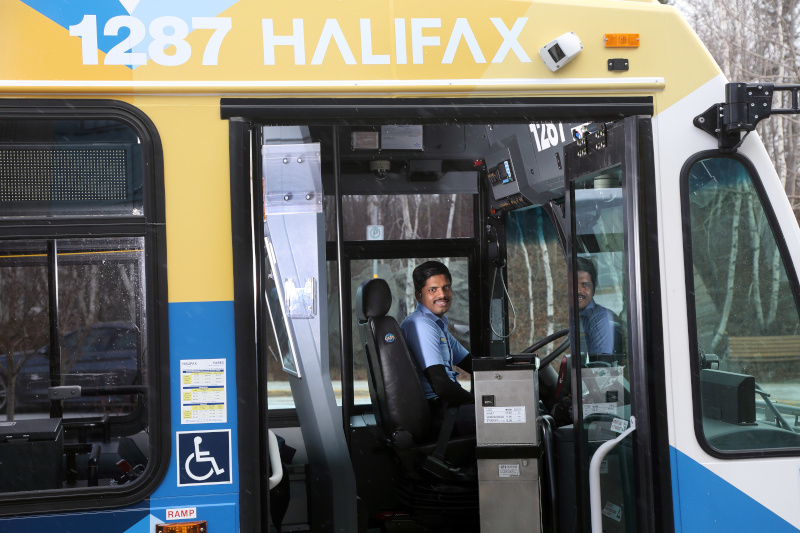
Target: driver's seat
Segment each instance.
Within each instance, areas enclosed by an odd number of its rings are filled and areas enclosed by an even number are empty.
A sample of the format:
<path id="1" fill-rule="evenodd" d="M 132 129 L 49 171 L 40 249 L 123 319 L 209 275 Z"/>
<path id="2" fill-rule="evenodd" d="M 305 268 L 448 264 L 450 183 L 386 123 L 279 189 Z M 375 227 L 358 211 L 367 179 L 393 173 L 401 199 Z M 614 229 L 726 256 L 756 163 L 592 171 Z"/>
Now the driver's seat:
<path id="1" fill-rule="evenodd" d="M 387 315 L 392 303 L 391 291 L 386 280 L 375 278 L 363 282 L 357 290 L 356 307 L 359 331 L 365 346 L 368 364 L 368 381 L 371 395 L 376 405 L 376 419 L 404 466 L 412 477 L 420 477 L 421 469 L 441 479 L 467 480 L 471 476 L 457 466 L 474 457 L 475 436 L 450 438 L 456 407 L 446 418 L 441 428 L 433 427 L 428 403 L 414 363 L 396 319 Z"/>
<path id="2" fill-rule="evenodd" d="M 414 363 L 396 319 L 387 315 L 392 303 L 391 291 L 386 280 L 375 278 L 363 282 L 358 288 L 356 298 L 356 311 L 359 331 L 366 350 L 368 366 L 368 381 L 378 424 L 401 469 L 397 487 L 400 500 L 411 507 L 412 512 L 441 520 L 447 517 L 443 524 L 458 525 L 461 531 L 467 531 L 474 522 L 477 511 L 477 478 L 474 458 L 475 436 L 450 438 L 457 408 L 447 415 L 441 429 L 431 427 L 431 417 L 427 400 Z"/>

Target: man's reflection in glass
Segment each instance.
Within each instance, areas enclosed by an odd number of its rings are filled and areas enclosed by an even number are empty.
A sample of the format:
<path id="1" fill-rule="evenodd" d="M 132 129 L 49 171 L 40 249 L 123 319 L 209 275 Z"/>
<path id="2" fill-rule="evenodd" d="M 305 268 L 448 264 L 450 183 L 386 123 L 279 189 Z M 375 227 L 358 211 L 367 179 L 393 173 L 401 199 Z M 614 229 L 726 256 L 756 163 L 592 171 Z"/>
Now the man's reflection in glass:
<path id="1" fill-rule="evenodd" d="M 580 313 L 580 352 L 593 355 L 600 354 L 619 354 L 621 342 L 618 325 L 618 319 L 612 311 L 600 305 L 594 301 L 594 296 L 597 285 L 597 273 L 594 264 L 590 259 L 581 256 L 577 260 L 577 284 L 578 306 Z"/>

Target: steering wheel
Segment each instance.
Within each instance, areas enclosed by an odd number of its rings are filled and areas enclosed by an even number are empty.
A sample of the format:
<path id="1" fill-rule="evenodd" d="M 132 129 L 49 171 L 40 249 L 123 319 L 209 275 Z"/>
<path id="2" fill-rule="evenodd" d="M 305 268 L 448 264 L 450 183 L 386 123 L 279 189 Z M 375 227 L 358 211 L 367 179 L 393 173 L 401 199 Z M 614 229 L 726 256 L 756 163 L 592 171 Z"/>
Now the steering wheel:
<path id="1" fill-rule="evenodd" d="M 565 328 L 555 332 L 541 339 L 522 351 L 521 353 L 530 354 L 549 344 L 566 336 L 569 334 L 569 328 Z M 540 365 L 543 366 L 548 364 L 551 362 L 568 348 L 570 344 L 569 338 L 568 338 L 545 358 L 541 360 Z"/>

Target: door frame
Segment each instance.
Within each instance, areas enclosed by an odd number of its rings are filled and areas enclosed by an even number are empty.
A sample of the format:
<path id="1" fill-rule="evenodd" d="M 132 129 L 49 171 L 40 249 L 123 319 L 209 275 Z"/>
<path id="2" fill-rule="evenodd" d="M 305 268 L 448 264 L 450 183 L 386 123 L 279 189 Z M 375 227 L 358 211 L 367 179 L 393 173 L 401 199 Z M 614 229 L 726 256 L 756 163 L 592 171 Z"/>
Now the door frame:
<path id="1" fill-rule="evenodd" d="M 628 360 L 631 383 L 631 415 L 636 418 L 636 431 L 631 434 L 633 441 L 635 512 L 636 516 L 635 531 L 674 531 L 674 522 L 669 442 L 666 412 L 666 385 L 664 378 L 663 320 L 661 308 L 661 286 L 653 131 L 650 117 L 645 116 L 631 116 L 614 123 L 605 123 L 606 138 L 596 147 L 590 137 L 588 152 L 578 155 L 585 148 L 574 143 L 564 148 L 566 197 L 568 275 L 571 282 L 569 286 L 571 338 L 578 339 L 578 329 L 574 313 L 577 308 L 575 235 L 574 206 L 574 182 L 586 174 L 618 164 L 622 166 L 623 216 L 625 228 L 625 260 L 628 345 Z M 573 423 L 575 434 L 575 468 L 579 478 L 576 497 L 581 530 L 590 530 L 590 512 L 588 486 L 588 462 L 583 459 L 586 453 L 583 442 L 583 420 L 580 383 L 582 364 L 572 364 Z"/>
<path id="2" fill-rule="evenodd" d="M 613 117 L 653 114 L 653 97 L 637 96 L 633 97 L 490 97 L 468 98 L 321 98 L 317 97 L 265 98 L 222 98 L 220 104 L 221 120 L 229 120 L 229 136 L 235 335 L 237 392 L 241 402 L 246 402 L 249 407 L 237 410 L 239 427 L 258 428 L 252 432 L 240 432 L 237 444 L 239 457 L 257 458 L 257 464 L 241 470 L 239 479 L 240 523 L 243 530 L 259 530 L 269 522 L 268 493 L 264 480 L 268 467 L 266 459 L 266 432 L 269 426 L 266 402 L 266 370 L 258 362 L 262 349 L 256 341 L 255 306 L 253 294 L 254 265 L 252 260 L 254 232 L 252 225 L 253 193 L 250 181 L 255 172 L 251 150 L 253 130 L 260 124 L 281 125 L 392 124 L 466 122 L 478 123 L 533 122 L 545 120 L 573 121 L 582 120 L 607 120 Z"/>

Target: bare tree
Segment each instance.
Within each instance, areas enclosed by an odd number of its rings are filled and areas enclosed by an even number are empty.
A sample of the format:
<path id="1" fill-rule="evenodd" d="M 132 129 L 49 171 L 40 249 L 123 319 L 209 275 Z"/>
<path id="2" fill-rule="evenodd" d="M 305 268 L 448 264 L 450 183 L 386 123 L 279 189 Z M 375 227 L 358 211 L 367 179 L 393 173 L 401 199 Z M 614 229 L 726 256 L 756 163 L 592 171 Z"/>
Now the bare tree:
<path id="1" fill-rule="evenodd" d="M 712 341 L 711 347 L 712 353 L 726 333 L 727 324 L 733 301 L 735 290 L 735 281 L 739 241 L 740 214 L 741 210 L 742 195 L 737 192 L 732 209 L 733 215 L 731 225 L 731 250 L 728 263 L 725 296 L 723 307 L 719 324 Z"/>
<path id="2" fill-rule="evenodd" d="M 800 28 L 800 0 L 675 0 L 675 5 L 685 13 L 689 21 L 729 80 L 751 82 L 759 81 L 780 84 L 797 83 L 800 78 L 800 56 L 797 51 Z M 757 128 L 795 211 L 796 216 L 800 216 L 800 197 L 797 192 L 800 148 L 800 139 L 798 135 L 798 118 L 790 115 L 776 115 L 760 123 Z M 789 94 L 777 93 L 778 101 L 773 102 L 773 106 L 790 107 Z"/>
<path id="3" fill-rule="evenodd" d="M 534 341 L 535 318 L 534 307 L 533 287 L 534 279 L 531 260 L 523 238 L 523 230 L 520 224 L 520 218 L 515 218 L 518 232 L 519 246 L 525 268 L 526 275 L 525 275 L 527 290 L 527 303 L 529 322 L 528 336 L 526 341 L 528 346 L 532 345 Z"/>
<path id="4" fill-rule="evenodd" d="M 540 219 L 537 228 L 537 234 L 538 244 L 541 251 L 543 269 L 544 269 L 546 292 L 546 306 L 547 326 L 546 335 L 554 333 L 555 327 L 554 287 L 552 270 L 550 264 L 550 260 L 549 251 L 547 247 L 547 243 L 544 238 L 544 228 L 543 219 Z"/>
<path id="5" fill-rule="evenodd" d="M 47 278 L 44 267 L 26 266 L 12 266 L 0 268 L 0 292 L 3 296 L 0 306 L 0 352 L 5 360 L 0 375 L 5 392 L 6 414 L 8 420 L 14 420 L 16 408 L 16 391 L 17 379 L 23 366 L 35 353 L 37 349 L 47 344 L 49 340 Z"/>

